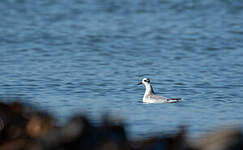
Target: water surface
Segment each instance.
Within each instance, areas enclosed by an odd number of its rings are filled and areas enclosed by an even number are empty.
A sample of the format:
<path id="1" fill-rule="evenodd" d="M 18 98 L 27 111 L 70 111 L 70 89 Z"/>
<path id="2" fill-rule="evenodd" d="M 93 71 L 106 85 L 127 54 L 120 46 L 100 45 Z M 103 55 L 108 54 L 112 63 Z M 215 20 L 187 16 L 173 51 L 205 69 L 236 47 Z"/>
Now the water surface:
<path id="1" fill-rule="evenodd" d="M 120 0 L 116 1 L 108 0 L 88 0 L 84 1 L 74 0 L 69 1 L 61 0 L 55 1 L 5 0 L 0 3 L 0 29 L 0 93 L 2 97 L 20 97 L 24 101 L 38 106 L 56 115 L 61 121 L 78 112 L 84 112 L 91 116 L 93 120 L 98 122 L 100 116 L 105 112 L 109 112 L 112 116 L 122 118 L 127 122 L 127 130 L 131 131 L 131 136 L 140 137 L 147 133 L 172 131 L 182 124 L 187 124 L 192 135 L 202 134 L 220 125 L 233 122 L 242 124 L 243 90 L 243 50 L 243 15 L 242 10 L 243 2 L 222 0 L 188 1 L 177 0 L 173 1 L 159 0 L 146 1 L 132 0 Z M 145 104 L 141 103 L 145 87 L 135 85 L 144 77 L 150 78 L 155 91 L 161 95 L 169 97 L 182 97 L 184 102 L 172 104 Z"/>

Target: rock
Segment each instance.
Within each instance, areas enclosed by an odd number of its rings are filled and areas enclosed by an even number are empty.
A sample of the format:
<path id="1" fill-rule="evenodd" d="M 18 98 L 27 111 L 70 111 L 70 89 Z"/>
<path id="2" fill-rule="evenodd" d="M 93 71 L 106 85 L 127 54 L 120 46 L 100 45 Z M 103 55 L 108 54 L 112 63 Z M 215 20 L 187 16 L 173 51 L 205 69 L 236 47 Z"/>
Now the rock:
<path id="1" fill-rule="evenodd" d="M 195 141 L 194 146 L 200 150 L 241 150 L 243 149 L 242 145 L 243 147 L 242 141 L 243 143 L 242 133 L 241 135 L 240 129 L 236 128 L 230 128 L 224 129 L 225 128 L 218 130 L 211 133 L 209 133 L 202 138 L 199 138 L 199 139 Z"/>

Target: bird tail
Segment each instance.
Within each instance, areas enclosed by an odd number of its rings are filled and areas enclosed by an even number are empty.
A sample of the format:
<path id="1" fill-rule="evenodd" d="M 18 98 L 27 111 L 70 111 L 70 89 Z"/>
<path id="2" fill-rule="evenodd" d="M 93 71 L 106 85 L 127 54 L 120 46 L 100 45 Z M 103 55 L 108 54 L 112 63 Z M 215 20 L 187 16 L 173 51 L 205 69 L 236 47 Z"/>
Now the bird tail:
<path id="1" fill-rule="evenodd" d="M 180 98 L 168 98 L 167 101 L 171 103 L 173 103 L 183 100 Z"/>

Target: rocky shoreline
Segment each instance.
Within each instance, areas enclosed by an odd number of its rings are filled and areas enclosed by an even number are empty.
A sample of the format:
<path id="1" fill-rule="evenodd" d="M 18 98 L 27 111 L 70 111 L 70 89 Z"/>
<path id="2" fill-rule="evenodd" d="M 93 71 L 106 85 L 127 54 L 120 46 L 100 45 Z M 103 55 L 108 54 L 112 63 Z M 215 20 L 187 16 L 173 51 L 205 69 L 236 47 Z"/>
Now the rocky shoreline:
<path id="1" fill-rule="evenodd" d="M 158 136 L 155 136 L 138 140 L 129 138 L 125 129 L 125 127 L 122 121 L 113 121 L 109 117 L 105 117 L 100 125 L 94 125 L 90 122 L 89 118 L 83 115 L 78 115 L 74 116 L 62 126 L 59 125 L 52 116 L 45 112 L 39 110 L 32 106 L 15 101 L 15 102 L 8 103 L 0 102 L 0 150 L 243 150 L 243 138 L 241 130 L 238 128 L 233 128 L 221 129 L 209 133 L 196 139 L 191 139 L 187 134 L 185 127 L 180 127 L 176 133 Z"/>

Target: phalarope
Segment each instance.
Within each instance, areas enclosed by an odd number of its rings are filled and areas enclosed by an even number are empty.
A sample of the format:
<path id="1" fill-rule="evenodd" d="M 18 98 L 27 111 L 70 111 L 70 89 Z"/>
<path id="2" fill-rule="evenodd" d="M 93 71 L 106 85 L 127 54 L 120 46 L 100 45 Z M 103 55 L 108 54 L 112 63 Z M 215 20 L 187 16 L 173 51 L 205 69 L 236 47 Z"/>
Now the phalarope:
<path id="1" fill-rule="evenodd" d="M 155 94 L 148 78 L 144 78 L 141 82 L 138 83 L 138 85 L 142 84 L 144 85 L 146 89 L 143 97 L 143 102 L 146 103 L 173 103 L 177 102 L 181 100 L 181 98 L 168 98 L 160 96 L 155 95 Z"/>

